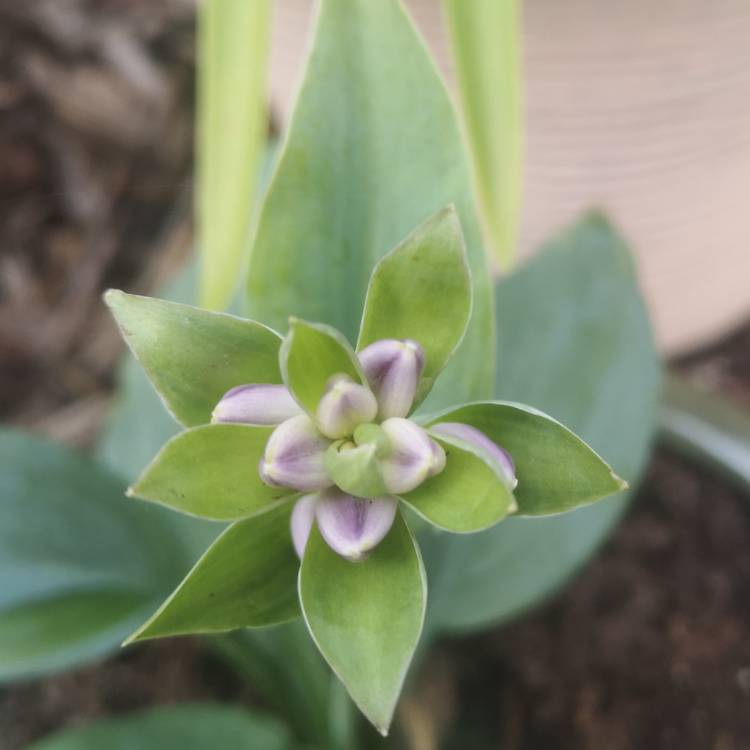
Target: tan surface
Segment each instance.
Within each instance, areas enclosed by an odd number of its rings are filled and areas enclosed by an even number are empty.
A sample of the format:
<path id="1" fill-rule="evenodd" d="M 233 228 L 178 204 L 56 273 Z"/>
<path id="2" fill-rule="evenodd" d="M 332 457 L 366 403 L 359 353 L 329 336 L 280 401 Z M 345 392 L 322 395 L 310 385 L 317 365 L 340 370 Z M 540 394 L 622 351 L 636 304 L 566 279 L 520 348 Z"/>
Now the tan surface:
<path id="1" fill-rule="evenodd" d="M 750 314 L 750 1 L 663 0 L 657 3 L 646 0 L 526 0 L 524 26 L 526 105 L 526 168 L 521 238 L 521 255 L 526 255 L 553 231 L 592 205 L 604 207 L 630 239 L 638 256 L 639 270 L 661 346 L 669 352 L 688 348 L 716 335 Z M 277 0 L 271 72 L 272 97 L 277 114 L 286 115 L 304 51 L 310 0 Z M 435 0 L 406 0 L 451 79 L 440 17 Z"/>

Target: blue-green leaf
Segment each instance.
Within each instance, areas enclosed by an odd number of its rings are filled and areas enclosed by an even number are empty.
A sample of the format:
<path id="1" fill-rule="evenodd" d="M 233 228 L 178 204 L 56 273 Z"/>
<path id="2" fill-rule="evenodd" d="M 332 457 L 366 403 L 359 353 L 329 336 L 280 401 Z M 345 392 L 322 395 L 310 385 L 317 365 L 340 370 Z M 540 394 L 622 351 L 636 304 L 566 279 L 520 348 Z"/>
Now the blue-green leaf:
<path id="1" fill-rule="evenodd" d="M 436 386 L 430 400 L 432 408 L 490 395 L 494 345 L 491 300 L 492 291 L 479 228 L 472 206 L 470 174 L 455 115 L 445 89 L 421 41 L 397 0 L 323 0 L 311 55 L 283 149 L 262 209 L 250 265 L 248 303 L 250 316 L 280 330 L 290 314 L 335 326 L 352 341 L 356 338 L 370 274 L 376 262 L 432 214 L 450 204 L 456 205 L 465 235 L 474 288 L 473 316 L 464 342 Z"/>
<path id="2" fill-rule="evenodd" d="M 28 750 L 242 750 L 290 750 L 288 731 L 280 724 L 270 718 L 254 714 L 242 708 L 206 703 L 154 709 L 122 718 L 102 720 L 88 726 L 68 729 L 34 744 Z"/>
<path id="3" fill-rule="evenodd" d="M 152 609 L 174 584 L 186 565 L 181 549 L 171 537 L 159 511 L 124 500 L 125 483 L 97 465 L 51 443 L 7 430 L 0 432 L 0 681 L 62 668 L 91 660 L 116 647 L 125 635 Z"/>

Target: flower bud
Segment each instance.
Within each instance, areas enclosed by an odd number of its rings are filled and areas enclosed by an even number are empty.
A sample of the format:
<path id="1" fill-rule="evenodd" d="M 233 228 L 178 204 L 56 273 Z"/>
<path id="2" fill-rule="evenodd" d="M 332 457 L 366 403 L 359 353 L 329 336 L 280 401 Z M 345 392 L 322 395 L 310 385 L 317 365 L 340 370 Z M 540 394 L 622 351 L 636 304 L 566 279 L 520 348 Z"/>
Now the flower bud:
<path id="1" fill-rule="evenodd" d="M 268 440 L 264 455 L 260 462 L 259 469 L 261 479 L 268 484 L 287 487 L 302 491 L 310 492 L 326 488 L 332 484 L 325 468 L 325 451 L 330 443 L 318 431 L 310 418 L 304 414 L 286 420 L 275 429 Z"/>
<path id="2" fill-rule="evenodd" d="M 264 384 L 251 384 L 238 386 L 228 391 L 219 402 L 212 413 L 212 423 L 245 423 L 259 425 L 276 425 L 292 417 L 304 413 L 284 385 Z"/>
<path id="3" fill-rule="evenodd" d="M 314 494 L 304 495 L 298 499 L 292 511 L 290 519 L 290 527 L 293 545 L 299 558 L 302 559 L 304 552 L 315 517 L 315 509 L 319 494 Z"/>
<path id="4" fill-rule="evenodd" d="M 390 418 L 380 425 L 389 440 L 391 448 L 390 453 L 380 461 L 380 470 L 385 485 L 388 491 L 395 494 L 402 494 L 413 490 L 430 477 L 439 473 L 445 466 L 446 457 L 442 447 L 430 438 L 423 428 L 408 420 L 401 418 Z"/>
<path id="5" fill-rule="evenodd" d="M 518 484 L 515 474 L 515 468 L 513 460 L 510 454 L 479 430 L 467 424 L 446 422 L 437 424 L 430 427 L 431 432 L 457 438 L 479 450 L 491 463 L 497 473 L 506 480 L 509 487 L 513 490 Z"/>
<path id="6" fill-rule="evenodd" d="M 338 439 L 352 434 L 355 428 L 362 423 L 371 422 L 377 414 L 377 403 L 373 394 L 367 387 L 354 382 L 351 378 L 343 374 L 334 376 L 329 380 L 324 394 L 317 407 L 316 416 L 319 429 L 323 434 L 332 439 Z"/>
<path id="7" fill-rule="evenodd" d="M 368 346 L 357 355 L 378 403 L 378 418 L 383 419 L 394 417 L 406 417 L 412 407 L 424 363 L 424 354 L 421 346 L 416 341 L 410 340 L 383 339 Z"/>
<path id="8" fill-rule="evenodd" d="M 397 501 L 390 497 L 363 499 L 349 495 L 336 488 L 331 488 L 319 494 L 315 510 L 319 531 L 326 542 L 336 552 L 350 561 L 361 561 L 385 536 L 393 524 L 397 508 Z"/>

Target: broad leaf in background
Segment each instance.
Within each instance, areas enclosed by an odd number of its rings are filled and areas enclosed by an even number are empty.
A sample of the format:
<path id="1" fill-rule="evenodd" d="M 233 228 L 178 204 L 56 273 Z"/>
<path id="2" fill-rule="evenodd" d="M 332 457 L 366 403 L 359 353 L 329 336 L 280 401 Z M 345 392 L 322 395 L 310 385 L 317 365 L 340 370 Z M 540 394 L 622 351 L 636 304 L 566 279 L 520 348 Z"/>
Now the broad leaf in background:
<path id="1" fill-rule="evenodd" d="M 248 316 L 283 331 L 289 314 L 335 326 L 354 342 L 373 265 L 430 215 L 452 203 L 457 207 L 465 237 L 474 286 L 474 310 L 466 338 L 429 400 L 433 407 L 489 396 L 491 390 L 494 340 L 491 303 L 492 291 L 479 228 L 471 203 L 471 178 L 455 115 L 445 89 L 417 33 L 397 0 L 322 0 L 314 45 L 283 149 L 261 211 L 249 272 Z"/>
<path id="2" fill-rule="evenodd" d="M 521 60 L 521 13 L 520 0 L 444 0 L 445 13 L 452 44 L 463 118 L 474 169 L 476 191 L 488 240 L 502 268 L 508 268 L 515 257 L 520 204 L 523 138 Z"/>
<path id="3" fill-rule="evenodd" d="M 335 553 L 324 541 L 316 526 L 312 531 L 306 547 L 299 577 L 299 590 L 303 613 L 313 638 L 333 670 L 346 686 L 353 700 L 381 734 L 386 736 L 406 673 L 422 630 L 427 592 L 423 566 L 417 546 L 401 516 L 397 516 L 391 531 L 364 561 L 353 564 Z"/>
<path id="4" fill-rule="evenodd" d="M 628 249 L 603 218 L 592 214 L 549 243 L 536 258 L 497 286 L 498 351 L 497 397 L 531 403 L 564 422 L 610 461 L 615 470 L 633 485 L 643 469 L 653 432 L 660 377 L 658 360 Z M 587 560 L 620 517 L 628 497 L 619 496 L 569 514 L 547 518 L 509 519 L 495 528 L 470 537 L 424 534 L 421 542 L 431 582 L 428 620 L 432 629 L 455 630 L 481 626 L 510 617 L 554 591 Z"/>
<path id="5" fill-rule="evenodd" d="M 198 37 L 198 115 L 196 152 L 198 173 L 196 202 L 201 253 L 200 302 L 202 307 L 219 310 L 225 308 L 237 286 L 246 257 L 254 213 L 251 209 L 264 149 L 266 124 L 265 83 L 270 31 L 271 0 L 254 0 L 247 2 L 232 0 L 208 0 L 199 4 Z"/>
<path id="6" fill-rule="evenodd" d="M 87 727 L 68 729 L 34 744 L 27 750 L 280 750 L 290 750 L 291 746 L 288 733 L 284 726 L 269 718 L 254 714 L 245 709 L 205 703 L 155 709 L 123 718 L 102 720 Z"/>
<path id="7" fill-rule="evenodd" d="M 93 659 L 117 647 L 122 640 L 172 588 L 188 563 L 158 511 L 123 499 L 125 482 L 106 470 L 60 446 L 16 432 L 2 431 L 0 435 L 0 650 L 0 681 L 62 668 Z"/>

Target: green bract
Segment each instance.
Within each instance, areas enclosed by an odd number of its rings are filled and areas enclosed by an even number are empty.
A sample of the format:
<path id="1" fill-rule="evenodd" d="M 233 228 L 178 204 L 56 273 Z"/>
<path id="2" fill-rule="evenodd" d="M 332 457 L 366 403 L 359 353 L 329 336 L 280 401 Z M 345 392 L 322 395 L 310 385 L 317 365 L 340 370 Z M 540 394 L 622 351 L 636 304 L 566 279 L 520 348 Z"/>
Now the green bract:
<path id="1" fill-rule="evenodd" d="M 284 339 L 257 323 L 112 291 L 105 296 L 134 352 L 163 398 L 189 428 L 166 444 L 130 493 L 208 519 L 237 520 L 217 539 L 166 603 L 131 639 L 271 625 L 297 615 L 297 595 L 311 635 L 362 711 L 385 734 L 422 626 L 426 601 L 426 582 L 419 549 L 398 506 L 401 499 L 427 521 L 444 530 L 466 534 L 488 528 L 512 513 L 543 515 L 568 511 L 623 489 L 625 485 L 593 450 L 557 421 L 530 407 L 508 402 L 476 402 L 416 420 L 408 416 L 461 343 L 472 306 L 465 247 L 455 211 L 448 207 L 427 221 L 377 265 L 370 280 L 357 353 L 343 335 L 332 328 L 292 318 Z M 422 258 L 429 259 L 427 271 L 414 273 Z M 293 549 L 302 557 L 301 570 Z"/>

